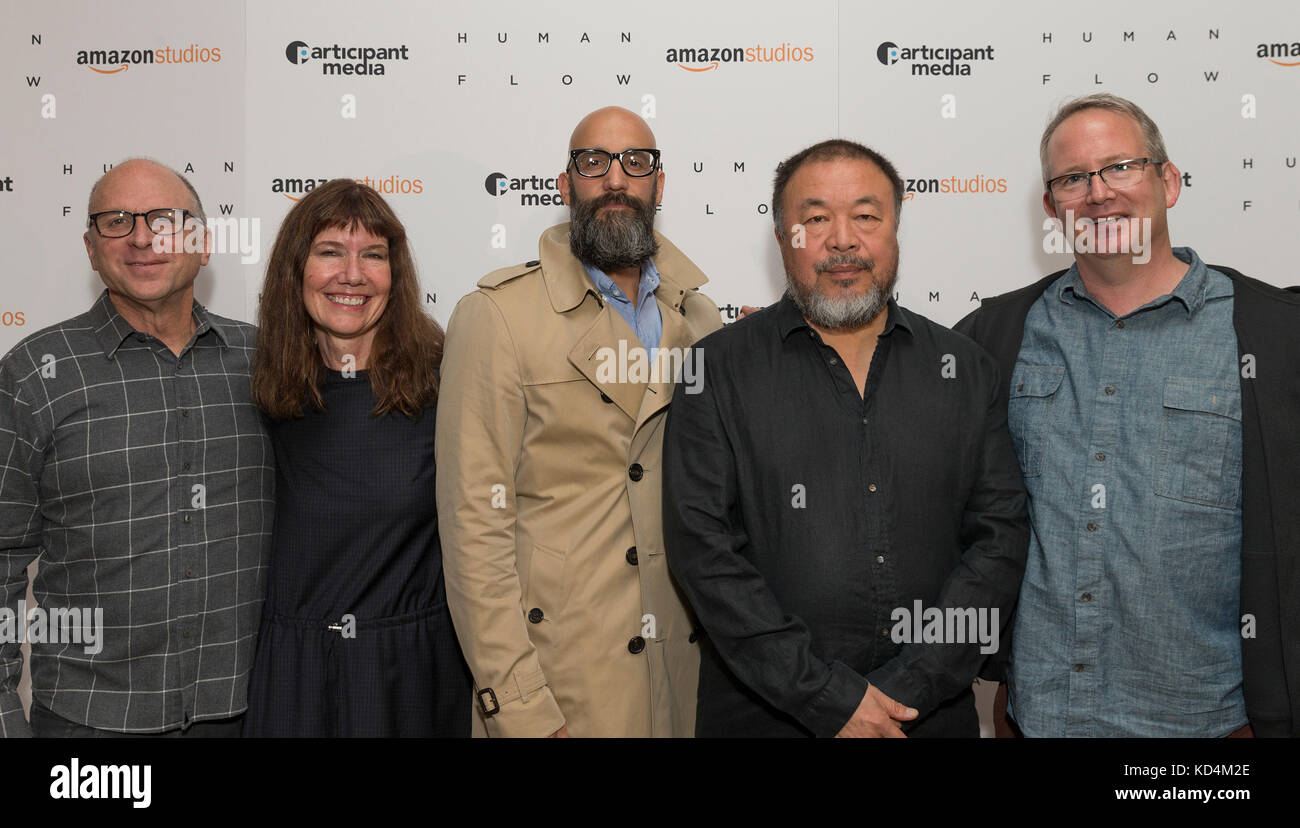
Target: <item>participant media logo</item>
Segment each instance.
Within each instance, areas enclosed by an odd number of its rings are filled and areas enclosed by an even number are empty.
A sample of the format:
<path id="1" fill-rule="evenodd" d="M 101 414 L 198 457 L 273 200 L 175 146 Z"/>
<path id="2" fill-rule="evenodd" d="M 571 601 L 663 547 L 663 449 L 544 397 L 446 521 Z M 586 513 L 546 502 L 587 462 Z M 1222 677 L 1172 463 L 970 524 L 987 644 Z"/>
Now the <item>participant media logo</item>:
<path id="1" fill-rule="evenodd" d="M 903 62 L 910 63 L 910 74 L 914 76 L 970 76 L 974 63 L 994 60 L 994 47 L 990 45 L 974 47 L 955 45 L 933 46 L 926 44 L 915 46 L 901 46 L 891 41 L 884 41 L 877 47 L 877 60 L 887 67 Z"/>
<path id="2" fill-rule="evenodd" d="M 409 50 L 407 44 L 379 46 L 362 46 L 335 44 L 324 46 L 312 46 L 302 40 L 295 40 L 286 45 L 285 55 L 288 62 L 299 66 L 311 63 L 320 64 L 322 75 L 354 75 L 381 76 L 386 74 L 388 63 L 409 60 Z"/>
<path id="3" fill-rule="evenodd" d="M 558 186 L 557 178 L 534 175 L 526 177 L 511 177 L 501 172 L 492 172 L 485 178 L 484 185 L 488 194 L 495 197 L 504 196 L 510 193 L 518 193 L 520 206 L 562 206 L 563 202 Z"/>

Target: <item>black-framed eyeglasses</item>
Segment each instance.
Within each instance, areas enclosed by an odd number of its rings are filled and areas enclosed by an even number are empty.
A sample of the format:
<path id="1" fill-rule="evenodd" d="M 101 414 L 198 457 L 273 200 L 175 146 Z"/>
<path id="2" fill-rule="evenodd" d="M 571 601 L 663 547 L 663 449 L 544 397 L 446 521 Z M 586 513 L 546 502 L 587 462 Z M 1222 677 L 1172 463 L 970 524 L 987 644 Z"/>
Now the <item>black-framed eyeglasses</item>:
<path id="1" fill-rule="evenodd" d="M 132 212 L 119 210 L 103 211 L 88 215 L 88 226 L 94 226 L 100 235 L 106 238 L 118 238 L 130 235 L 134 230 L 136 217 L 144 217 L 146 226 L 153 234 L 167 236 L 176 234 L 184 229 L 188 218 L 197 216 L 193 211 L 177 208 L 158 208 L 145 212 Z"/>
<path id="2" fill-rule="evenodd" d="M 617 158 L 625 174 L 631 177 L 646 177 L 657 171 L 659 167 L 660 151 L 652 148 L 637 148 L 627 149 L 620 153 L 611 153 L 598 148 L 570 150 L 571 165 L 580 176 L 590 178 L 598 178 L 607 174 L 612 165 L 613 159 Z"/>
<path id="3" fill-rule="evenodd" d="M 1072 172 L 1050 179 L 1047 183 L 1048 188 L 1057 198 L 1071 198 L 1080 196 L 1090 188 L 1091 177 L 1097 175 L 1111 189 L 1123 189 L 1136 185 L 1142 178 L 1147 164 L 1159 165 L 1166 162 L 1144 157 L 1115 162 L 1092 172 Z"/>

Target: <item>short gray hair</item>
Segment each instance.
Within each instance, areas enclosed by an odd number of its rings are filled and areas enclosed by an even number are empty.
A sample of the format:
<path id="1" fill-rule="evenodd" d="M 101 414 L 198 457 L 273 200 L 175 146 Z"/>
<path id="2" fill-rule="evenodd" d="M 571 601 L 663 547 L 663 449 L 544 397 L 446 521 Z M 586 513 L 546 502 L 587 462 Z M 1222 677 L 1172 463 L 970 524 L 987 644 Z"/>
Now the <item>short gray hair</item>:
<path id="1" fill-rule="evenodd" d="M 1090 109 L 1100 109 L 1110 111 L 1130 118 L 1139 125 L 1146 145 L 1144 152 L 1155 161 L 1162 162 L 1169 160 L 1167 151 L 1160 130 L 1153 120 L 1134 102 L 1109 93 L 1096 93 L 1068 101 L 1061 106 L 1046 126 L 1040 141 L 1040 159 L 1042 175 L 1045 185 L 1049 177 L 1047 153 L 1049 141 L 1056 130 L 1066 119 L 1079 112 Z"/>
<path id="2" fill-rule="evenodd" d="M 844 139 L 829 139 L 808 147 L 779 163 L 775 171 L 772 200 L 772 212 L 777 231 L 782 239 L 786 239 L 788 230 L 784 225 L 784 194 L 789 181 L 804 164 L 844 159 L 861 160 L 874 164 L 891 182 L 896 223 L 901 223 L 901 208 L 903 200 L 904 183 L 893 164 L 881 154 L 859 143 Z"/>

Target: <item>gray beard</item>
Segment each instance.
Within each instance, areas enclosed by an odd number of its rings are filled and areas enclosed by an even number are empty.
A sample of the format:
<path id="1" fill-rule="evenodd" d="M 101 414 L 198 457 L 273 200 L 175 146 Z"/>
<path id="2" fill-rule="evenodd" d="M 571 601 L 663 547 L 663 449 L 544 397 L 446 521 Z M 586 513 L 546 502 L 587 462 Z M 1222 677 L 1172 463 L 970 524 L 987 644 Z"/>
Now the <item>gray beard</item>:
<path id="1" fill-rule="evenodd" d="M 607 273 L 627 268 L 638 267 L 658 252 L 658 244 L 654 236 L 653 227 L 655 216 L 654 197 L 657 193 L 657 186 L 649 201 L 642 202 L 623 193 L 613 192 L 594 199 L 580 201 L 575 198 L 571 208 L 569 236 L 571 252 L 583 263 Z M 631 212 L 618 211 L 598 218 L 596 214 L 600 207 L 619 202 L 634 208 Z"/>
<path id="2" fill-rule="evenodd" d="M 787 293 L 801 313 L 809 322 L 820 328 L 837 331 L 860 328 L 868 324 L 884 310 L 892 296 L 897 279 L 897 270 L 890 274 L 883 288 L 874 278 L 876 272 L 872 268 L 873 282 L 869 291 L 865 294 L 844 299 L 832 299 L 816 291 L 814 287 L 804 287 L 787 272 Z"/>

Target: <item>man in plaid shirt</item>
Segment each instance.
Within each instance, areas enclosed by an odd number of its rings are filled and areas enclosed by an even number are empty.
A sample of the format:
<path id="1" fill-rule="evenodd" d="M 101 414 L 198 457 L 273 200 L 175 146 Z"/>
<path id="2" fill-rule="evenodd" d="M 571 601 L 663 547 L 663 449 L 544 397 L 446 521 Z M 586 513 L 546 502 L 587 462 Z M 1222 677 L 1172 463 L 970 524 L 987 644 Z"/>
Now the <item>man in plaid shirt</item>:
<path id="1" fill-rule="evenodd" d="M 0 361 L 0 717 L 0 735 L 238 735 L 262 603 L 273 508 L 274 456 L 249 392 L 249 364 L 255 345 L 255 328 L 211 314 L 194 300 L 194 279 L 211 254 L 201 204 L 189 181 L 158 163 L 136 159 L 117 165 L 91 191 L 85 249 L 107 289 L 88 312 L 27 337 Z M 18 698 L 22 640 L 31 642 L 32 706 L 30 727 Z M 32 588 L 40 610 L 25 607 L 28 564 L 41 556 Z"/>

